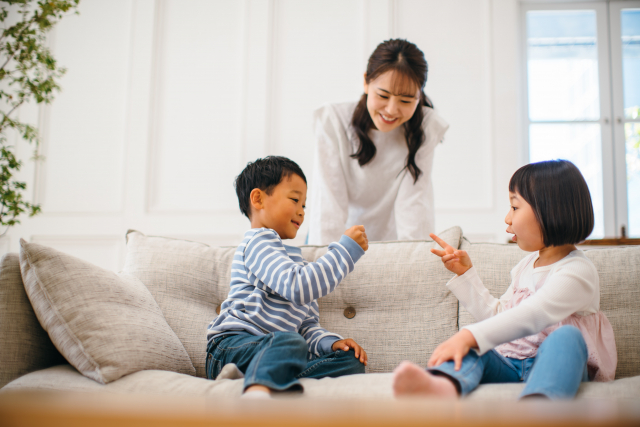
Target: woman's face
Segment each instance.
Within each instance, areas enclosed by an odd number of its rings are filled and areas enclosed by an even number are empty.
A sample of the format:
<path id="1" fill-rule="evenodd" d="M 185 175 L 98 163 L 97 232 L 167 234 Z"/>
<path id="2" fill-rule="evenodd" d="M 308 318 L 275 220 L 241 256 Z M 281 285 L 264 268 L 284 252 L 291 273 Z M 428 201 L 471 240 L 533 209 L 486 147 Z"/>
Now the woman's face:
<path id="1" fill-rule="evenodd" d="M 367 100 L 367 108 L 375 126 L 380 132 L 388 132 L 398 127 L 410 119 L 413 115 L 419 103 L 419 88 L 407 78 L 403 78 L 397 73 L 393 71 L 388 71 L 367 83 L 365 74 L 364 92 L 368 95 Z"/>

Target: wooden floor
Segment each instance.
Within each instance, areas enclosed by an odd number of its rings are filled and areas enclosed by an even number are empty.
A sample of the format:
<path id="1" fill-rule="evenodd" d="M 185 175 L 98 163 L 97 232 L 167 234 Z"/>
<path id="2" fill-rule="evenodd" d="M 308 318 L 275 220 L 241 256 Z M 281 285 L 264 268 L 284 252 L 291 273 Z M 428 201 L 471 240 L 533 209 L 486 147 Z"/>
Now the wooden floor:
<path id="1" fill-rule="evenodd" d="M 84 393 L 22 391 L 0 394 L 0 426 L 68 426 L 115 426 L 119 427 L 138 426 L 160 427 L 169 426 L 302 426 L 306 427 L 405 426 L 487 427 L 620 426 L 640 426 L 640 401 L 627 401 L 584 400 L 563 402 L 533 401 L 521 402 L 449 401 L 426 399 L 382 400 L 311 400 L 296 398 L 264 400 L 224 400 L 207 397 L 134 396 L 99 393 Z"/>

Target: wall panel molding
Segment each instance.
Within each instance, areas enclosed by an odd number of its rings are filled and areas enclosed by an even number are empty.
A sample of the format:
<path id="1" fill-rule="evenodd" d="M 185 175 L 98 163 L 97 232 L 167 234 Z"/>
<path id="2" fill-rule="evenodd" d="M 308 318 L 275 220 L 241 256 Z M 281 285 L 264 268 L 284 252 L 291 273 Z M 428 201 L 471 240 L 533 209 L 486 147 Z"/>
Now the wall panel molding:
<path id="1" fill-rule="evenodd" d="M 237 165 L 242 164 L 243 142 L 244 93 L 243 86 L 246 64 L 243 44 L 247 26 L 246 2 L 206 1 L 191 1 L 188 8 L 185 3 L 169 0 L 157 0 L 154 39 L 152 114 L 149 150 L 148 198 L 147 213 L 173 215 L 177 213 L 226 213 L 233 210 L 232 198 L 233 194 L 232 181 Z M 186 23 L 196 20 L 188 31 Z"/>
<path id="2" fill-rule="evenodd" d="M 244 39 L 243 56 L 243 96 L 241 132 L 241 154 L 238 166 L 238 173 L 248 162 L 267 155 L 270 151 L 270 129 L 273 89 L 274 14 L 275 0 L 244 0 L 243 4 L 244 8 L 243 35 Z"/>
<path id="3" fill-rule="evenodd" d="M 443 144 L 436 148 L 433 175 L 436 207 L 440 209 L 471 211 L 479 209 L 493 209 L 494 200 L 493 195 L 492 121 L 494 112 L 491 103 L 492 92 L 491 81 L 491 55 L 490 0 L 460 0 L 444 2 L 436 0 L 396 0 L 397 4 L 398 37 L 407 39 L 417 44 L 424 53 L 429 65 L 429 73 L 425 91 L 431 98 L 440 114 L 450 125 Z M 465 173 L 451 173 L 451 164 Z M 466 192 L 463 198 L 459 196 L 463 188 Z"/>
<path id="4" fill-rule="evenodd" d="M 119 0 L 108 4 L 97 2 L 81 3 L 79 15 L 70 15 L 60 22 L 48 36 L 47 44 L 61 66 L 67 67 L 67 73 L 58 81 L 62 89 L 52 104 L 39 106 L 37 123 L 41 134 L 40 154 L 46 159 L 36 164 L 34 170 L 33 201 L 43 207 L 43 212 L 74 215 L 101 213 L 121 213 L 124 208 L 124 165 L 127 89 L 131 42 L 131 4 L 126 0 Z M 85 32 L 82 38 L 76 34 Z M 103 50 L 95 50 L 97 44 Z"/>
<path id="5" fill-rule="evenodd" d="M 380 42 L 393 38 L 397 27 L 397 2 L 394 0 L 363 0 L 362 8 L 363 10 L 363 58 L 362 62 L 363 66 L 363 73 L 366 69 L 369 57 Z"/>
<path id="6" fill-rule="evenodd" d="M 149 126 L 149 140 L 147 146 L 146 196 L 145 214 L 151 212 L 154 199 L 154 194 L 156 190 L 153 180 L 156 173 L 156 152 L 154 149 L 155 143 L 158 139 L 159 131 L 157 127 L 159 110 L 158 105 L 162 102 L 159 82 L 162 78 L 162 70 L 160 66 L 160 58 L 162 54 L 162 39 L 164 18 L 165 0 L 155 0 L 154 14 L 151 68 L 152 72 L 150 79 L 151 87 L 149 102 L 150 117 Z"/>
<path id="7" fill-rule="evenodd" d="M 357 101 L 362 92 L 362 77 L 370 54 L 380 42 L 392 38 L 408 38 L 424 50 L 431 69 L 426 90 L 451 128 L 444 143 L 436 149 L 434 177 L 437 232 L 458 224 L 471 239 L 504 243 L 507 237 L 503 220 L 508 208 L 505 186 L 520 162 L 521 143 L 520 102 L 522 98 L 518 0 L 324 0 L 320 1 L 274 0 L 113 0 L 118 13 L 104 13 L 104 0 L 82 0 L 80 16 L 69 16 L 68 24 L 78 23 L 77 38 L 69 37 L 62 26 L 50 35 L 52 52 L 61 47 L 73 61 L 63 81 L 63 96 L 73 93 L 72 100 L 56 99 L 52 106 L 28 106 L 19 114 L 39 126 L 43 137 L 42 152 L 48 159 L 42 164 L 26 163 L 22 172 L 36 203 L 54 202 L 55 207 L 33 218 L 24 217 L 0 242 L 0 251 L 19 251 L 19 237 L 30 239 L 118 271 L 125 255 L 124 233 L 135 228 L 146 234 L 190 240 L 212 245 L 237 245 L 249 223 L 239 212 L 232 181 L 248 161 L 270 154 L 286 155 L 296 160 L 311 179 L 314 147 L 312 111 L 325 102 Z M 52 168 L 59 182 L 73 164 L 63 161 L 60 139 L 60 121 L 76 114 L 78 104 L 88 111 L 102 111 L 101 98 L 74 89 L 85 82 L 92 89 L 95 74 L 69 52 L 81 52 L 96 30 L 103 28 L 91 49 L 119 61 L 117 89 L 106 115 L 124 131 L 92 125 L 91 132 L 112 131 L 112 152 L 85 177 L 97 185 L 81 193 L 50 180 Z M 91 207 L 84 198 L 99 195 L 107 179 L 114 181 L 102 203 Z M 105 144 L 97 143 L 80 158 L 95 158 Z M 307 223 L 292 244 L 303 244 Z M 183 163 L 169 171 L 174 156 Z M 31 147 L 20 147 L 23 160 Z M 200 179 L 194 188 L 181 184 Z"/>

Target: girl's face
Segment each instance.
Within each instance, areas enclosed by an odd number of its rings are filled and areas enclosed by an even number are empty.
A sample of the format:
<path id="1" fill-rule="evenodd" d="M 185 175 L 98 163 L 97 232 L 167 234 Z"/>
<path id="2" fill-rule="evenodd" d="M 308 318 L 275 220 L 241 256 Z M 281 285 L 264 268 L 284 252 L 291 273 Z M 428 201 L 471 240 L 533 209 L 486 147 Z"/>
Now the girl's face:
<path id="1" fill-rule="evenodd" d="M 513 241 L 517 243 L 520 248 L 531 253 L 545 248 L 542 232 L 539 225 L 532 208 L 518 192 L 513 193 L 509 191 L 509 195 L 511 207 L 505 219 L 507 226 L 506 232 L 514 234 Z"/>
<path id="2" fill-rule="evenodd" d="M 382 132 L 388 132 L 398 127 L 410 119 L 413 115 L 419 103 L 419 88 L 411 82 L 402 85 L 403 82 L 396 80 L 401 77 L 395 71 L 388 71 L 367 83 L 365 74 L 364 92 L 368 95 L 367 100 L 367 109 L 377 129 Z M 401 79 L 406 82 L 409 79 Z"/>

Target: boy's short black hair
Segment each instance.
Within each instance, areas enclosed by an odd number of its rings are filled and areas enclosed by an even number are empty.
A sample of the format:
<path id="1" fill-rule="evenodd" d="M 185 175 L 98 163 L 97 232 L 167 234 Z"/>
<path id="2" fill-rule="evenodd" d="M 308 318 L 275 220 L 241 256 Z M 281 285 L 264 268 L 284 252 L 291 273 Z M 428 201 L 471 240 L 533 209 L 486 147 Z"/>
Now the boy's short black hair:
<path id="1" fill-rule="evenodd" d="M 594 227 L 594 214 L 590 192 L 582 174 L 574 164 L 565 160 L 551 160 L 526 165 L 517 170 L 512 177 L 509 184 L 509 191 L 513 193 L 518 192 L 532 208 L 541 229 L 545 246 L 560 246 L 566 244 L 576 244 L 585 240 L 591 233 Z"/>
<path id="2" fill-rule="evenodd" d="M 251 210 L 250 207 L 250 194 L 253 189 L 258 188 L 270 195 L 273 190 L 283 179 L 295 174 L 299 176 L 307 183 L 306 177 L 299 165 L 286 157 L 276 156 L 268 156 L 248 163 L 244 170 L 236 177 L 234 184 L 238 198 L 240 210 L 246 217 L 250 219 Z"/>

